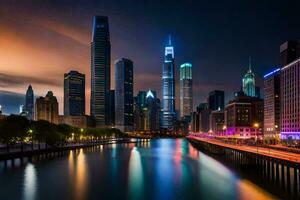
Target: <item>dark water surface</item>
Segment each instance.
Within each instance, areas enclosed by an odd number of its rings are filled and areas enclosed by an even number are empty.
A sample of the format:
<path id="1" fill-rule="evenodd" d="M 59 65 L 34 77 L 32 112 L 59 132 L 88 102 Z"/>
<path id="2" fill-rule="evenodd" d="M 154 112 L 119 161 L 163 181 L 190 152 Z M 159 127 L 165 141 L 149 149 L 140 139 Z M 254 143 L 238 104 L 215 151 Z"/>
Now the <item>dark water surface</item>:
<path id="1" fill-rule="evenodd" d="M 219 162 L 209 156 L 200 152 L 194 148 L 184 139 L 159 139 L 146 141 L 136 144 L 121 144 L 103 145 L 96 147 L 70 151 L 64 155 L 55 157 L 50 159 L 45 159 L 26 161 L 22 164 L 16 161 L 13 167 L 9 162 L 6 167 L 2 161 L 0 164 L 0 199 L 88 199 L 134 199 L 138 200 L 145 199 L 160 199 L 164 200 L 183 199 L 273 199 L 268 193 L 246 179 L 239 178 L 236 174 Z"/>

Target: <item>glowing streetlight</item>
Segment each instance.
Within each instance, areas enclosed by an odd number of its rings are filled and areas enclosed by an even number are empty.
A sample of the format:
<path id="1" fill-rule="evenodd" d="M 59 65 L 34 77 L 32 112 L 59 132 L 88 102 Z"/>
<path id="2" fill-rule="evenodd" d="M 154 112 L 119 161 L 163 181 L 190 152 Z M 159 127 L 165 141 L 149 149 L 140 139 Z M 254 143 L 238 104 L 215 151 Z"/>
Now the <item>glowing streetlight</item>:
<path id="1" fill-rule="evenodd" d="M 259 128 L 259 123 L 254 123 L 254 125 L 252 125 L 256 128 Z"/>

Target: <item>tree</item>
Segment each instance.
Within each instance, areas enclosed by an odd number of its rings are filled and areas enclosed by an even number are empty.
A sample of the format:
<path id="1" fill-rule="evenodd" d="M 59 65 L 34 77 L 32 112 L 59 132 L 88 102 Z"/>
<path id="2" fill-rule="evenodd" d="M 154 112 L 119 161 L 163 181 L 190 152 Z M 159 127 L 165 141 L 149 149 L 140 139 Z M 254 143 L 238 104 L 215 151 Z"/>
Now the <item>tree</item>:
<path id="1" fill-rule="evenodd" d="M 46 144 L 53 145 L 62 140 L 63 136 L 58 131 L 57 133 L 56 127 L 57 129 L 56 125 L 44 120 L 39 120 L 35 122 L 34 123 L 34 138 L 40 142 L 45 142 Z"/>
<path id="2" fill-rule="evenodd" d="M 29 122 L 25 117 L 14 115 L 10 115 L 1 121 L 0 130 L 0 139 L 3 143 L 10 144 L 11 144 L 24 141 L 24 138 L 28 136 Z"/>

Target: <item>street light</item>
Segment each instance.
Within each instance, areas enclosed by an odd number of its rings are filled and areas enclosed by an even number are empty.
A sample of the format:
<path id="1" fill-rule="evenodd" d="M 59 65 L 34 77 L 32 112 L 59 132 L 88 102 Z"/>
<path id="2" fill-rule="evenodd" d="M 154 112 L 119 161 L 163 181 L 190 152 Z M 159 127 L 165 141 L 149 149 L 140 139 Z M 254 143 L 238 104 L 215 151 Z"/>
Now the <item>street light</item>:
<path id="1" fill-rule="evenodd" d="M 258 152 L 258 144 L 257 142 L 258 138 L 258 134 L 257 136 L 258 133 L 259 123 L 254 123 L 253 125 L 255 129 L 255 138 L 257 149 L 257 154 Z"/>

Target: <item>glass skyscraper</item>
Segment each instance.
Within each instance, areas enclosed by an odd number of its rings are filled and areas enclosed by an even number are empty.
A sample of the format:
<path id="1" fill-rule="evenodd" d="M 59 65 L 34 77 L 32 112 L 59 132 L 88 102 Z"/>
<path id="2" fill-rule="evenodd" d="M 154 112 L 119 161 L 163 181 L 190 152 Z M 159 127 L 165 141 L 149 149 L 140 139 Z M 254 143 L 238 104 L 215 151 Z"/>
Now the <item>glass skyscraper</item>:
<path id="1" fill-rule="evenodd" d="M 115 119 L 115 123 L 116 127 L 120 129 L 122 131 L 129 132 L 133 131 L 133 95 L 133 63 L 132 61 L 128 59 L 123 58 L 118 60 L 115 63 L 115 113 L 116 111 Z"/>
<path id="2" fill-rule="evenodd" d="M 193 107 L 193 102 L 192 79 L 192 64 L 188 63 L 185 63 L 180 66 L 180 117 L 192 116 L 191 115 L 191 114 Z"/>
<path id="3" fill-rule="evenodd" d="M 32 120 L 34 116 L 33 114 L 34 106 L 34 93 L 31 85 L 29 85 L 27 91 L 26 91 L 25 108 L 26 114 L 28 119 Z"/>
<path id="4" fill-rule="evenodd" d="M 109 29 L 108 18 L 105 16 L 95 16 L 94 18 L 92 35 L 91 50 L 91 100 L 90 107 L 91 115 L 95 118 L 96 127 L 107 126 L 111 124 L 110 115 L 110 79 L 110 69 L 111 47 L 110 42 Z"/>
<path id="5" fill-rule="evenodd" d="M 175 72 L 174 53 L 174 49 L 171 42 L 171 38 L 169 38 L 169 42 L 167 46 L 165 48 L 165 55 L 162 74 L 162 104 L 161 117 L 161 121 L 160 125 L 162 130 L 165 131 L 173 131 L 174 129 L 175 121 L 176 117 L 175 106 Z"/>
<path id="6" fill-rule="evenodd" d="M 85 115 L 85 75 L 80 73 L 77 71 L 70 71 L 69 73 L 65 73 L 64 76 L 64 115 L 70 116 L 78 116 Z"/>
<path id="7" fill-rule="evenodd" d="M 248 96 L 254 97 L 256 96 L 255 91 L 256 91 L 255 88 L 255 76 L 253 72 L 252 73 L 251 64 L 251 60 L 249 57 L 249 68 L 247 72 L 243 78 L 242 83 L 243 92 Z"/>

